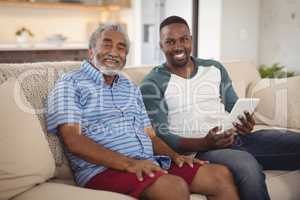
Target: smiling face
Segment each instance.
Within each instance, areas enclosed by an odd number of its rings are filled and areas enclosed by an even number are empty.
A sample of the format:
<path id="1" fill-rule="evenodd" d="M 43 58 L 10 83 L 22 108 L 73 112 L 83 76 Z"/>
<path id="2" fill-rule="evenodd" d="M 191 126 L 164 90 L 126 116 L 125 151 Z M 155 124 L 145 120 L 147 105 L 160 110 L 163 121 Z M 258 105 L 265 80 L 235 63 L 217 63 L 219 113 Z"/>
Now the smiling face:
<path id="1" fill-rule="evenodd" d="M 90 60 L 95 67 L 98 68 L 104 67 L 106 70 L 115 71 L 121 71 L 124 66 L 126 62 L 127 49 L 125 37 L 122 33 L 117 31 L 111 30 L 106 30 L 101 33 L 99 38 L 97 39 L 95 48 L 94 49 L 90 49 L 89 52 Z"/>
<path id="2" fill-rule="evenodd" d="M 190 56 L 192 49 L 192 40 L 189 29 L 188 28 L 185 24 L 179 23 L 173 23 L 163 27 L 160 32 L 160 46 L 165 55 L 167 61 L 167 65 L 170 67 L 174 67 L 176 68 L 180 67 L 184 67 L 188 64 L 190 57 Z"/>

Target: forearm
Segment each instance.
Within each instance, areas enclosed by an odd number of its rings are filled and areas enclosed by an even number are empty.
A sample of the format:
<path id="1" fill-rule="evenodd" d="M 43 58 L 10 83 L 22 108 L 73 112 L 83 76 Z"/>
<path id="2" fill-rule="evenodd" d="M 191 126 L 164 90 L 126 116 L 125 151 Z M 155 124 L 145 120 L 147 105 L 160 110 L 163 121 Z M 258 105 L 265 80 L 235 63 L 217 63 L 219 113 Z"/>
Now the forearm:
<path id="1" fill-rule="evenodd" d="M 193 152 L 204 151 L 210 149 L 210 148 L 205 138 L 185 138 L 181 137 L 179 141 L 178 146 L 179 151 L 184 152 Z"/>
<path id="2" fill-rule="evenodd" d="M 188 138 L 180 137 L 176 136 L 179 140 L 175 147 L 177 152 L 195 152 L 205 150 L 209 150 L 210 146 L 205 138 Z M 169 155 L 169 156 L 175 153 L 177 153 L 159 137 L 157 137 L 154 131 L 150 126 L 149 128 L 145 128 L 144 130 L 149 136 L 152 139 L 154 152 L 156 154 L 165 155 Z"/>
<path id="3" fill-rule="evenodd" d="M 178 155 L 175 151 L 168 146 L 163 140 L 156 136 L 155 136 L 151 138 L 153 144 L 153 148 L 154 154 L 160 155 L 164 155 L 169 156 L 172 158 L 176 156 L 177 155 Z"/>

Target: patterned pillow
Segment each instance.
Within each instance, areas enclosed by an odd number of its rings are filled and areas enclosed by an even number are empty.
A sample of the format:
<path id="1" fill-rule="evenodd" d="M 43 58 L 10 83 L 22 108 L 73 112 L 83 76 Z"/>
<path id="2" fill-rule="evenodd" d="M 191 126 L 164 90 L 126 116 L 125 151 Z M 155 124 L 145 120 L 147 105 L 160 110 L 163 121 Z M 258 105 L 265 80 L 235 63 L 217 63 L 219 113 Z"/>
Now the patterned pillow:
<path id="1" fill-rule="evenodd" d="M 283 79 L 263 79 L 254 82 L 250 85 L 247 96 L 255 98 L 260 98 L 260 102 L 257 109 L 255 113 L 255 117 L 258 124 L 267 124 L 265 125 L 284 127 L 295 129 L 300 129 L 300 114 L 299 110 L 300 106 L 300 76 Z"/>

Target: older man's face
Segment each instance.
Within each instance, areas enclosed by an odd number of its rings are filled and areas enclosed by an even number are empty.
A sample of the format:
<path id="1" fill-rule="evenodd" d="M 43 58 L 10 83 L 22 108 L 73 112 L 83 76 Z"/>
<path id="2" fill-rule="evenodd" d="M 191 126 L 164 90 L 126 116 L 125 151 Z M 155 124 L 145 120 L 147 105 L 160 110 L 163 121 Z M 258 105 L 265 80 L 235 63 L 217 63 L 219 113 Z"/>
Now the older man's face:
<path id="1" fill-rule="evenodd" d="M 100 38 L 97 41 L 95 49 L 92 52 L 91 56 L 93 64 L 97 67 L 99 64 L 108 68 L 112 70 L 121 70 L 124 66 L 126 62 L 126 57 L 127 53 L 126 46 L 126 41 L 124 36 L 122 33 L 112 30 L 102 31 Z"/>

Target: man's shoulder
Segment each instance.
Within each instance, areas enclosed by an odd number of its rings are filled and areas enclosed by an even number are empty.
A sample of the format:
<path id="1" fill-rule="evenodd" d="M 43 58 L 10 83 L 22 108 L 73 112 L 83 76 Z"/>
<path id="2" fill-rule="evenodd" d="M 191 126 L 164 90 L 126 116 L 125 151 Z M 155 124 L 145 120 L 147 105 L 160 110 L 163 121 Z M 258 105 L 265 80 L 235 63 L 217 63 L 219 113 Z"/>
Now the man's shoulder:
<path id="1" fill-rule="evenodd" d="M 218 61 L 211 59 L 206 59 L 194 58 L 195 62 L 197 63 L 198 67 L 210 67 L 212 66 L 216 68 L 221 71 L 220 72 L 223 80 L 225 77 L 227 80 L 228 76 L 228 73 L 226 69 L 222 63 Z"/>
<path id="2" fill-rule="evenodd" d="M 195 61 L 199 67 L 202 66 L 207 67 L 214 66 L 221 69 L 221 68 L 223 69 L 224 67 L 219 61 L 211 59 L 204 59 L 198 58 L 194 58 Z"/>
<path id="3" fill-rule="evenodd" d="M 161 65 L 155 66 L 144 78 L 141 84 L 149 82 L 159 83 L 163 83 L 169 80 L 171 75 L 165 68 L 163 64 Z"/>
<path id="4" fill-rule="evenodd" d="M 60 77 L 58 81 L 60 82 L 64 82 L 73 83 L 77 82 L 81 80 L 85 80 L 86 78 L 85 74 L 83 73 L 81 68 L 77 69 L 64 73 L 61 77 Z"/>

